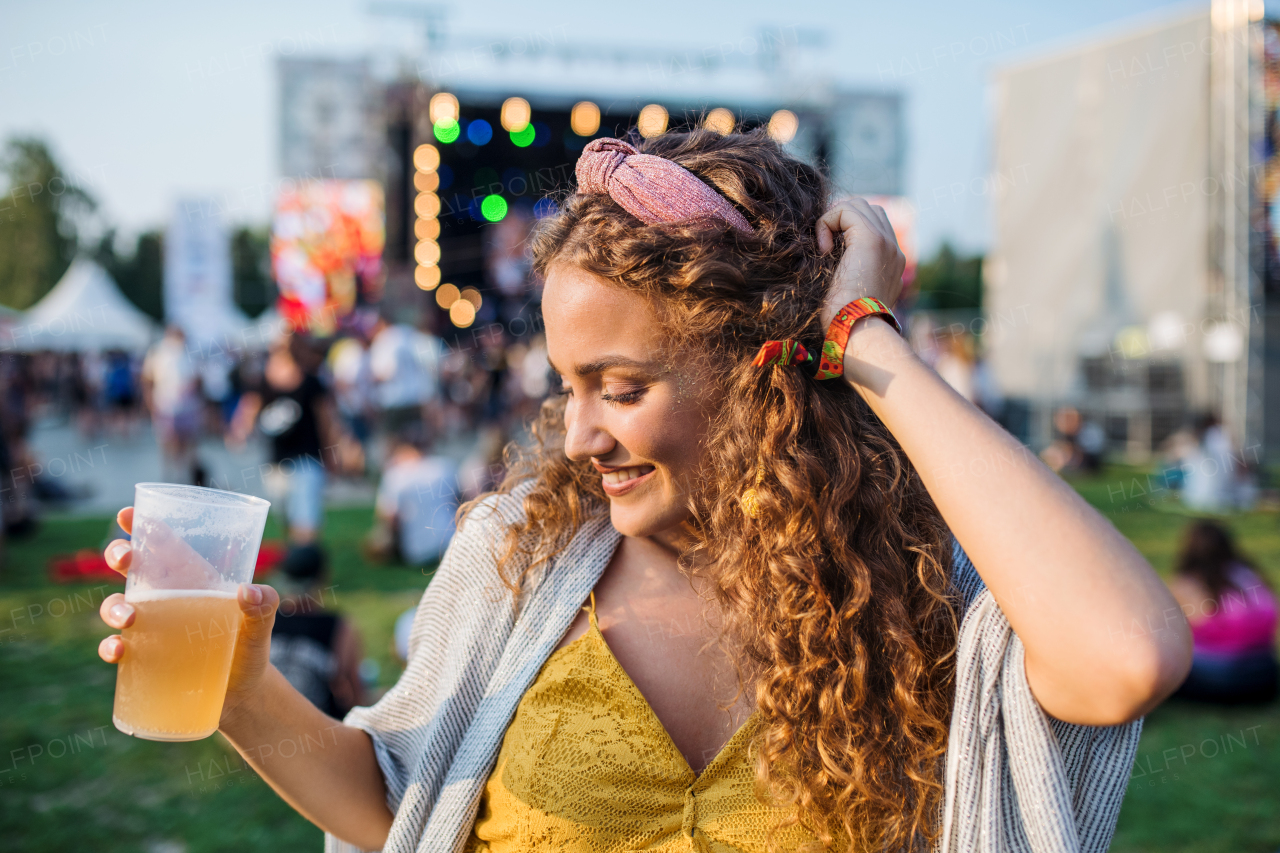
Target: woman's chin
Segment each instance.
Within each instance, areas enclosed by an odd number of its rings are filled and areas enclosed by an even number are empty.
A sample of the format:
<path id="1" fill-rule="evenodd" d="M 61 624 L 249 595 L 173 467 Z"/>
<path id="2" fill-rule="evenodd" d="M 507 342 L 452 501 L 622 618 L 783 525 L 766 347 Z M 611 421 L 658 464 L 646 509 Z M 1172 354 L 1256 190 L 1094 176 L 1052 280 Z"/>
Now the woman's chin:
<path id="1" fill-rule="evenodd" d="M 639 502 L 629 505 L 625 499 L 612 499 L 610 505 L 612 526 L 623 536 L 642 538 L 654 536 L 678 527 L 688 516 L 688 511 L 680 508 L 656 507 L 646 502 Z"/>

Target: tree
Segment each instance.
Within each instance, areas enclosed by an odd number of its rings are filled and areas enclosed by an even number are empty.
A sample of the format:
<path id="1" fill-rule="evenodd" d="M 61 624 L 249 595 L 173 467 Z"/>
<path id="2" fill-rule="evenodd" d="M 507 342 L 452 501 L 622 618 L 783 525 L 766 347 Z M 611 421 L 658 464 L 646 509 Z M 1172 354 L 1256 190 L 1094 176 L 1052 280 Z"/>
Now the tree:
<path id="1" fill-rule="evenodd" d="M 964 258 L 959 257 L 949 243 L 944 242 L 932 259 L 917 266 L 915 281 L 919 292 L 918 308 L 940 310 L 967 309 L 980 309 L 982 305 L 982 267 L 983 259 L 981 255 Z"/>
<path id="2" fill-rule="evenodd" d="M 275 290 L 271 272 L 268 228 L 254 229 L 246 226 L 238 228 L 233 233 L 231 242 L 234 300 L 241 309 L 251 317 L 255 317 L 272 304 L 275 297 Z"/>
<path id="3" fill-rule="evenodd" d="M 164 234 L 155 230 L 140 234 L 131 252 L 123 254 L 117 251 L 116 233 L 113 229 L 101 239 L 93 253 L 94 259 L 108 271 L 118 284 L 121 290 L 137 307 L 158 321 L 164 319 Z M 270 265 L 268 230 L 240 227 L 231 235 L 231 252 L 234 302 L 251 317 L 259 314 L 272 303 L 275 294 Z"/>
<path id="4" fill-rule="evenodd" d="M 130 255 L 121 255 L 116 252 L 116 233 L 112 229 L 99 242 L 93 254 L 95 259 L 114 279 L 122 292 L 134 305 L 157 321 L 162 321 L 164 314 L 163 291 L 163 234 L 157 231 L 148 231 L 139 235 Z"/>
<path id="5" fill-rule="evenodd" d="M 0 302 L 24 310 L 45 295 L 67 270 L 78 248 L 82 220 L 96 209 L 96 203 L 88 193 L 68 180 L 43 141 L 33 138 L 14 138 L 9 140 L 0 159 L 0 170 L 7 178 L 8 189 L 0 201 Z"/>

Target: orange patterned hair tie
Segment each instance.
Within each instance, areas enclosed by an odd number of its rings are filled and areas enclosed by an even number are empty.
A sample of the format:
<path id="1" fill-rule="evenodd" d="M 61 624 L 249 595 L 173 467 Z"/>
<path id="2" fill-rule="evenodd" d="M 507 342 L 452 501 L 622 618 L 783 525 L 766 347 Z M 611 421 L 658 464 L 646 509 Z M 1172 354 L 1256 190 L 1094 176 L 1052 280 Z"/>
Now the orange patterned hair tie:
<path id="1" fill-rule="evenodd" d="M 760 349 L 752 362 L 753 366 L 762 367 L 773 365 L 807 365 L 813 361 L 813 356 L 798 340 L 768 340 Z"/>
<path id="2" fill-rule="evenodd" d="M 817 358 L 798 341 L 789 339 L 765 341 L 752 362 L 753 366 L 762 367 L 772 365 L 801 365 L 817 380 L 837 378 L 843 375 L 843 360 L 852 326 L 860 318 L 873 315 L 882 315 L 901 336 L 902 328 L 889 307 L 880 300 L 873 297 L 863 297 L 850 302 L 838 312 L 828 328 L 821 350 L 821 356 Z"/>

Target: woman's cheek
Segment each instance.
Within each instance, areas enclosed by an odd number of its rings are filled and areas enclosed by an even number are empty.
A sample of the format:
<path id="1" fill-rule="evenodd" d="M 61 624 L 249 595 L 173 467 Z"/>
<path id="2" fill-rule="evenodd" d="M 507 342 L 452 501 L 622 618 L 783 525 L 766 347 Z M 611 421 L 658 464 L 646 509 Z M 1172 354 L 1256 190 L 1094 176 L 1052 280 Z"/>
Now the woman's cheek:
<path id="1" fill-rule="evenodd" d="M 669 424 L 669 428 L 663 436 L 659 446 L 654 448 L 654 460 L 668 469 L 674 479 L 683 485 L 697 475 L 702 460 L 700 432 L 694 424 L 675 422 Z"/>

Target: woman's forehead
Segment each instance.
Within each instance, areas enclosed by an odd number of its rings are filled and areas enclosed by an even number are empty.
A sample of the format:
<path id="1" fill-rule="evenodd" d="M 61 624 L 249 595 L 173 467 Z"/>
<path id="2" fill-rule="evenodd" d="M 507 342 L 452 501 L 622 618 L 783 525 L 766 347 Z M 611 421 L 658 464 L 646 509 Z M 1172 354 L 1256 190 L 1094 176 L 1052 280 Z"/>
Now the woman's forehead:
<path id="1" fill-rule="evenodd" d="M 558 264 L 551 267 L 547 273 L 543 298 L 544 312 L 549 305 L 552 309 L 609 311 L 614 310 L 652 312 L 645 297 L 596 274 L 570 264 Z"/>
<path id="2" fill-rule="evenodd" d="M 627 361 L 639 364 L 659 362 L 663 341 L 661 328 L 647 298 L 579 268 L 567 266 L 551 267 L 548 273 L 542 303 L 549 359 L 563 373 L 580 373 L 583 366 L 607 360 L 615 366 Z"/>

